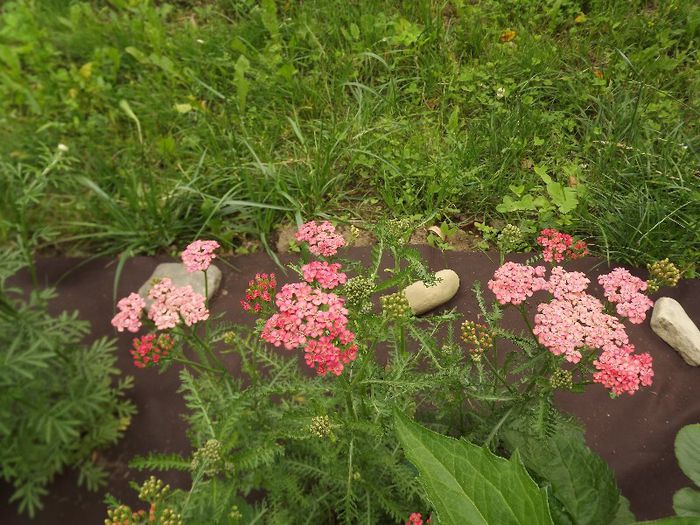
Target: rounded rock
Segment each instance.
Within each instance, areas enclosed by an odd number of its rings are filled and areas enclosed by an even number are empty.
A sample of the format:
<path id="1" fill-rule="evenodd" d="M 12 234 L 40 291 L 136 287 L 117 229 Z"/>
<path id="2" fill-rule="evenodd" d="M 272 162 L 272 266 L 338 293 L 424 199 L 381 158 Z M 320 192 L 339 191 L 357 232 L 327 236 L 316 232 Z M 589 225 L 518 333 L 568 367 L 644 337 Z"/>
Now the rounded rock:
<path id="1" fill-rule="evenodd" d="M 426 286 L 423 281 L 415 282 L 404 289 L 404 293 L 414 314 L 419 315 L 427 312 L 445 303 L 455 296 L 459 288 L 460 282 L 458 274 L 450 269 L 445 269 L 438 271 L 435 275 L 438 281 L 432 286 Z"/>

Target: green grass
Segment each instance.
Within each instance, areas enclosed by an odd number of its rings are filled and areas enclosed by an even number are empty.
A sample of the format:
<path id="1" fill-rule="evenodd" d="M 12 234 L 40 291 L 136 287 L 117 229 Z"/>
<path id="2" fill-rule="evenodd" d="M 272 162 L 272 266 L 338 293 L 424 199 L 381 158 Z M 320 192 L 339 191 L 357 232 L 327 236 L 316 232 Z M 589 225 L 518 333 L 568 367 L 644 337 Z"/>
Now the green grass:
<path id="1" fill-rule="evenodd" d="M 267 237 L 276 225 L 299 214 L 305 219 L 320 215 L 348 219 L 417 213 L 469 227 L 475 221 L 507 220 L 530 230 L 553 225 L 585 237 L 597 252 L 625 262 L 641 263 L 666 256 L 692 270 L 700 251 L 699 70 L 700 9 L 693 0 L 646 2 L 603 0 L 384 1 L 380 0 L 279 2 L 242 0 L 152 2 L 129 0 L 70 2 L 63 0 L 21 0 L 3 3 L 0 24 L 0 176 L 8 188 L 1 195 L 0 241 L 72 253 L 151 253 L 187 243 L 197 236 L 213 237 L 234 248 L 248 238 Z M 70 147 L 43 176 L 59 142 Z M 499 37 L 506 27 L 518 32 L 512 43 L 502 43 Z M 540 174 L 545 169 L 553 181 L 548 188 Z M 506 196 L 520 205 L 501 207 Z"/>

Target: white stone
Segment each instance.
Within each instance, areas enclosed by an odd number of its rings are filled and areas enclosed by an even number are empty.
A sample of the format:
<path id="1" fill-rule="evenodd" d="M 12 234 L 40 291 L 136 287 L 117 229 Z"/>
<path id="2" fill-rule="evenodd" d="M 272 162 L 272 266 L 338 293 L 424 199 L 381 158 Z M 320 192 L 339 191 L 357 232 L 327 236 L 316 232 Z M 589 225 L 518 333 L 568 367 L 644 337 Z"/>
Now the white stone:
<path id="1" fill-rule="evenodd" d="M 145 283 L 139 288 L 139 293 L 146 301 L 148 309 L 152 301 L 148 298 L 148 294 L 155 281 L 168 277 L 170 278 L 175 286 L 180 287 L 190 285 L 195 292 L 201 295 L 205 295 L 205 282 L 204 277 L 205 273 L 201 271 L 189 273 L 183 263 L 162 263 L 157 266 L 153 273 Z M 220 269 L 211 264 L 206 273 L 207 277 L 207 289 L 208 295 L 207 299 L 211 299 L 221 283 L 222 273 Z"/>
<path id="2" fill-rule="evenodd" d="M 460 280 L 456 272 L 450 269 L 446 269 L 436 272 L 437 283 L 432 286 L 426 286 L 423 281 L 415 282 L 404 289 L 405 295 L 412 310 L 415 315 L 419 315 L 435 308 L 450 300 L 457 292 L 459 288 Z"/>
<path id="3" fill-rule="evenodd" d="M 688 365 L 700 366 L 700 331 L 696 325 L 689 317 L 681 305 L 674 299 L 667 297 L 660 297 L 655 303 L 651 320 L 651 326 L 654 332 L 678 352 Z"/>

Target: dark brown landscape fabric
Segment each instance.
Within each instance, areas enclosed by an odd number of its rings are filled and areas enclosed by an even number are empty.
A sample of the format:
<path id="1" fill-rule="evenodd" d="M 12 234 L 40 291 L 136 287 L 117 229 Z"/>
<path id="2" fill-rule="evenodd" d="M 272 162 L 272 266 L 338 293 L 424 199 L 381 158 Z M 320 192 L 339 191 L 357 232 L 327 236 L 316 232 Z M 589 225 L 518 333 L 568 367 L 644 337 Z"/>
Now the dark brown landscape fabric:
<path id="1" fill-rule="evenodd" d="M 591 385 L 583 395 L 562 394 L 556 399 L 560 408 L 575 415 L 585 424 L 588 444 L 605 459 L 615 472 L 622 493 L 628 498 L 638 519 L 651 519 L 672 514 L 671 497 L 677 489 L 692 484 L 678 468 L 673 451 L 673 441 L 678 430 L 686 424 L 700 422 L 700 369 L 688 366 L 673 350 L 652 333 L 648 321 L 640 326 L 628 326 L 630 337 L 640 352 L 650 352 L 654 359 L 654 385 L 633 395 L 611 400 L 600 385 Z M 140 370 L 133 367 L 128 351 L 132 335 L 120 334 L 119 338 L 119 367 L 135 377 L 135 387 L 129 394 L 139 410 L 124 438 L 113 448 L 104 452 L 103 457 L 110 471 L 108 490 L 116 497 L 131 504 L 138 503 L 127 481 L 145 479 L 148 474 L 129 471 L 127 464 L 132 457 L 150 452 L 189 452 L 185 423 L 180 416 L 185 409 L 177 390 L 179 382 L 175 368 L 162 375 L 153 370 Z M 57 287 L 60 296 L 52 305 L 52 312 L 79 309 L 82 318 L 92 322 L 92 338 L 117 335 L 109 323 L 114 313 L 113 284 L 117 261 L 102 258 L 85 263 L 75 259 L 50 258 L 41 260 L 37 266 L 43 284 Z M 0 523 L 9 525 L 30 523 L 51 525 L 70 523 L 99 524 L 105 519 L 104 490 L 96 494 L 75 488 L 75 474 L 67 473 L 57 479 L 45 501 L 45 508 L 34 521 L 15 515 L 15 507 L 7 503 L 10 488 L 0 483 Z M 452 268 L 461 276 L 460 292 L 444 307 L 455 308 L 467 318 L 476 318 L 478 311 L 471 289 L 474 280 L 480 280 L 484 286 L 499 264 L 497 254 L 444 252 L 422 247 L 432 270 Z M 251 319 L 241 311 L 238 301 L 243 295 L 249 278 L 257 272 L 280 271 L 264 253 L 227 259 L 235 268 L 218 261 L 224 275 L 222 285 L 213 303 L 214 313 L 223 312 L 227 320 L 250 323 Z M 119 284 L 117 298 L 136 291 L 163 258 L 137 257 L 126 262 Z M 696 323 L 700 323 L 700 280 L 685 280 L 676 289 L 663 289 L 662 294 L 677 298 Z M 588 272 L 592 277 L 608 269 L 599 259 L 587 258 L 565 267 Z M 186 486 L 187 476 L 170 474 L 162 477 L 174 485 Z M 357 247 L 345 255 L 368 261 L 369 250 Z M 31 283 L 25 273 L 13 279 L 12 284 L 28 289 Z M 504 318 L 509 328 L 522 328 L 514 312 Z M 231 360 L 227 365 L 235 373 L 237 363 Z M 602 297 L 593 277 L 594 293 Z M 526 255 L 511 258 L 522 262 Z M 486 290 L 485 295 L 490 300 L 494 297 Z"/>

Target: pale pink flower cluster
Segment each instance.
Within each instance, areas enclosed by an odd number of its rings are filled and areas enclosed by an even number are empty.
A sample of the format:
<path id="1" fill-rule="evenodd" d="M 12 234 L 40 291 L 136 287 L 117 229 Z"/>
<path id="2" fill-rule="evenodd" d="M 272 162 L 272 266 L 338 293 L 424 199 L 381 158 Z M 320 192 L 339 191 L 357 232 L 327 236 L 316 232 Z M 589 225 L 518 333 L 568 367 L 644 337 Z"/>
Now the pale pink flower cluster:
<path id="1" fill-rule="evenodd" d="M 340 271 L 341 267 L 340 263 L 334 263 L 330 264 L 326 262 L 314 261 L 301 267 L 301 270 L 304 278 L 308 283 L 318 282 L 320 286 L 326 289 L 332 289 L 342 284 L 345 284 L 347 280 L 346 274 Z"/>
<path id="2" fill-rule="evenodd" d="M 603 286 L 606 298 L 611 302 L 616 304 L 616 309 L 618 314 L 629 319 L 631 323 L 640 324 L 645 320 L 647 310 L 653 306 L 654 302 L 643 293 L 647 288 L 647 283 L 643 280 L 630 274 L 629 271 L 623 268 L 617 268 L 607 274 L 599 276 L 598 280 L 599 284 Z"/>
<path id="3" fill-rule="evenodd" d="M 312 368 L 316 368 L 319 375 L 324 375 L 330 372 L 339 376 L 345 365 L 354 360 L 357 354 L 357 346 L 352 344 L 355 334 L 347 329 L 348 311 L 344 306 L 344 300 L 335 294 L 325 292 L 306 283 L 285 284 L 275 298 L 275 302 L 279 310 L 266 321 L 261 335 L 262 339 L 278 347 L 283 346 L 289 350 L 304 346 L 306 363 Z"/>
<path id="4" fill-rule="evenodd" d="M 597 360 L 593 362 L 597 370 L 593 376 L 594 381 L 611 390 L 614 395 L 619 395 L 625 392 L 632 394 L 638 390 L 640 386 L 651 386 L 654 374 L 652 368 L 652 358 L 648 353 L 634 354 L 634 346 L 630 344 L 604 350 Z"/>
<path id="5" fill-rule="evenodd" d="M 131 293 L 130 295 L 120 300 L 117 304 L 119 311 L 111 321 L 111 324 L 120 332 L 127 330 L 134 333 L 138 331 L 142 325 L 140 318 L 145 307 L 145 300 L 137 293 Z"/>
<path id="6" fill-rule="evenodd" d="M 581 272 L 569 272 L 565 270 L 560 266 L 557 266 L 552 269 L 549 280 L 545 288 L 548 291 L 557 299 L 573 300 L 580 296 L 587 288 L 591 281 Z"/>
<path id="7" fill-rule="evenodd" d="M 211 240 L 197 240 L 188 245 L 181 255 L 182 260 L 189 273 L 207 270 L 210 265 L 212 260 L 216 257 L 214 251 L 220 247 L 218 242 Z"/>
<path id="8" fill-rule="evenodd" d="M 533 267 L 519 264 L 514 262 L 507 262 L 494 273 L 494 278 L 488 282 L 489 289 L 495 294 L 497 299 L 500 304 L 510 303 L 514 305 L 518 305 L 531 296 L 535 291 L 546 289 L 547 283 L 543 277 L 546 271 L 544 266 Z"/>
<path id="9" fill-rule="evenodd" d="M 535 316 L 535 325 L 532 330 L 539 342 L 555 355 L 563 355 L 568 362 L 577 363 L 581 358 L 580 349 L 586 347 L 592 349 L 608 349 L 627 344 L 629 340 L 624 327 L 616 317 L 604 313 L 603 304 L 596 298 L 586 293 L 582 293 L 573 299 L 554 299 L 548 303 L 541 303 L 538 307 L 538 312 Z"/>
<path id="10" fill-rule="evenodd" d="M 175 287 L 170 278 L 164 278 L 151 288 L 149 295 L 153 302 L 149 310 L 148 316 L 155 324 L 159 330 L 175 327 L 182 320 L 188 327 L 198 322 L 208 319 L 209 315 L 204 296 L 194 292 L 191 286 Z"/>
<path id="11" fill-rule="evenodd" d="M 309 245 L 309 251 L 318 256 L 330 257 L 336 254 L 338 249 L 345 246 L 345 241 L 341 234 L 336 232 L 335 228 L 330 222 L 326 221 L 319 223 L 311 221 L 302 225 L 296 233 L 295 237 L 297 241 L 306 241 Z"/>

